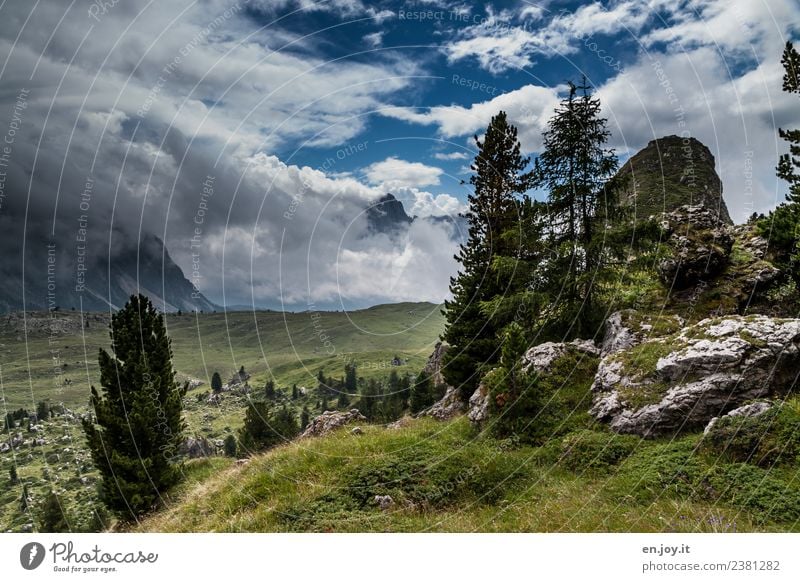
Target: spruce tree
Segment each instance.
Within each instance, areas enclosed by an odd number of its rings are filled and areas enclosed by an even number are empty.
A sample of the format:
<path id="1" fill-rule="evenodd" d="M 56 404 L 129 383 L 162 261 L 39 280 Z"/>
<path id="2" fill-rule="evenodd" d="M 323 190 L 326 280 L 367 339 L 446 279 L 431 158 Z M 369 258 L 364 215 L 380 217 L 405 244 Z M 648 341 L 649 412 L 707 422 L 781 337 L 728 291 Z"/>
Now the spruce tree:
<path id="1" fill-rule="evenodd" d="M 14 485 L 18 483 L 18 474 L 16 464 L 15 464 L 10 467 L 9 472 L 9 476 L 11 484 Z"/>
<path id="2" fill-rule="evenodd" d="M 265 396 L 267 400 L 275 400 L 276 396 L 275 384 L 273 380 L 267 380 L 265 387 Z"/>
<path id="3" fill-rule="evenodd" d="M 788 129 L 779 128 L 779 136 L 789 144 L 789 152 L 780 156 L 776 170 L 777 176 L 788 183 L 789 189 L 786 197 L 787 201 L 781 204 L 766 217 L 758 221 L 758 229 L 762 235 L 768 238 L 771 249 L 776 256 L 776 262 L 794 281 L 796 286 L 800 288 L 800 128 Z M 784 68 L 783 85 L 784 92 L 800 95 L 800 55 L 791 42 L 786 42 L 781 62 Z"/>
<path id="4" fill-rule="evenodd" d="M 475 389 L 484 368 L 498 359 L 496 335 L 506 322 L 495 321 L 493 313 L 484 313 L 481 308 L 484 302 L 504 293 L 506 282 L 492 275 L 491 268 L 494 258 L 514 253 L 513 242 L 502 235 L 512 229 L 517 220 L 515 196 L 526 191 L 530 185 L 530 173 L 524 173 L 530 159 L 522 156 L 516 128 L 508 122 L 506 113 L 501 110 L 491 121 L 482 140 L 475 136 L 478 152 L 471 168 L 474 173 L 470 179 L 473 191 L 468 198 L 468 210 L 465 215 L 468 223 L 468 239 L 461 247 L 456 259 L 461 265 L 458 275 L 450 280 L 450 288 L 453 298 L 445 302 L 446 327 L 442 337 L 451 346 L 446 354 L 443 372 L 448 383 L 459 388 L 463 398 L 467 399 Z"/>
<path id="5" fill-rule="evenodd" d="M 212 374 L 211 383 L 211 388 L 214 393 L 218 393 L 222 391 L 223 383 L 220 374 L 216 371 Z"/>
<path id="6" fill-rule="evenodd" d="M 42 508 L 41 523 L 41 531 L 49 533 L 63 533 L 71 531 L 64 512 L 61 500 L 55 492 L 51 491 L 48 495 Z"/>
<path id="7" fill-rule="evenodd" d="M 612 150 L 604 147 L 611 133 L 606 129 L 606 119 L 600 116 L 600 101 L 593 97 L 585 78 L 580 86 L 569 83 L 569 93 L 556 110 L 543 137 L 543 151 L 536 161 L 534 175 L 536 185 L 548 190 L 548 223 L 550 227 L 549 242 L 554 252 L 542 267 L 546 274 L 542 277 L 552 289 L 553 308 L 557 312 L 554 324 L 561 336 L 585 337 L 594 333 L 594 327 L 602 322 L 602 311 L 596 308 L 595 287 L 602 273 L 603 237 L 606 228 L 602 217 L 612 215 L 615 206 L 613 190 L 609 182 L 617 168 L 617 158 Z"/>
<path id="8" fill-rule="evenodd" d="M 357 391 L 357 370 L 355 364 L 345 364 L 345 391 L 349 394 L 355 394 Z"/>
<path id="9" fill-rule="evenodd" d="M 124 308 L 112 316 L 110 335 L 112 355 L 100 348 L 99 359 L 101 393 L 92 385 L 90 397 L 95 419 L 83 419 L 83 426 L 93 461 L 101 476 L 100 496 L 108 508 L 124 518 L 134 517 L 154 508 L 163 493 L 179 481 L 181 472 L 175 460 L 185 427 L 182 417 L 182 400 L 189 383 L 179 386 L 172 364 L 172 350 L 163 319 L 146 296 L 132 296 Z"/>
<path id="10" fill-rule="evenodd" d="M 304 406 L 301 413 L 300 431 L 305 430 L 308 425 L 310 421 L 310 413 L 307 406 Z"/>
<path id="11" fill-rule="evenodd" d="M 37 405 L 37 418 L 39 422 L 47 421 L 50 417 L 50 411 L 49 404 L 45 401 L 40 401 Z"/>
<path id="12" fill-rule="evenodd" d="M 434 403 L 433 394 L 433 382 L 428 372 L 422 371 L 416 378 L 414 382 L 411 386 L 411 391 L 409 401 L 410 411 L 415 414 L 420 412 Z"/>
<path id="13" fill-rule="evenodd" d="M 291 396 L 292 400 L 296 400 L 299 396 L 299 393 L 298 388 L 296 384 L 292 384 L 292 391 Z"/>
<path id="14" fill-rule="evenodd" d="M 257 401 L 250 401 L 246 412 L 244 425 L 240 432 L 239 442 L 244 450 L 251 451 L 267 448 L 281 444 L 290 440 L 298 434 L 299 428 L 294 414 L 285 406 L 274 408 L 268 403 Z"/>
<path id="15" fill-rule="evenodd" d="M 235 436 L 229 433 L 224 440 L 223 445 L 225 455 L 229 457 L 236 457 L 237 453 L 237 442 Z"/>

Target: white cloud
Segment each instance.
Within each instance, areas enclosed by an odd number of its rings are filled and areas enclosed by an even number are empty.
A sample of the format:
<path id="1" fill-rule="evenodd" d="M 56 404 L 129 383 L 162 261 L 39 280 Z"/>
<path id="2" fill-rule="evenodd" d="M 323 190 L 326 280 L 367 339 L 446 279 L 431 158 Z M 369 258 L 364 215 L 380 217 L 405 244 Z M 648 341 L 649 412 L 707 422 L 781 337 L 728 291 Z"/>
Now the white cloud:
<path id="1" fill-rule="evenodd" d="M 613 34 L 624 30 L 633 35 L 637 34 L 652 15 L 654 9 L 666 4 L 666 0 L 652 0 L 645 2 L 638 0 L 626 0 L 612 4 L 609 9 L 598 2 L 581 5 L 575 12 L 562 11 L 553 15 L 545 26 L 538 25 L 544 11 L 536 6 L 525 6 L 516 16 L 507 11 L 497 14 L 487 8 L 487 17 L 481 22 L 462 30 L 454 40 L 442 47 L 449 61 L 454 62 L 470 58 L 476 59 L 481 68 L 496 74 L 515 69 L 523 69 L 534 64 L 533 55 L 540 55 L 549 57 L 574 53 L 581 38 L 595 34 Z"/>
<path id="2" fill-rule="evenodd" d="M 460 213 L 466 211 L 466 205 L 454 196 L 444 193 L 436 195 L 429 192 L 420 190 L 417 188 L 396 188 L 391 191 L 397 199 L 403 202 L 407 212 L 410 216 L 427 217 L 433 216 L 440 217 L 445 216 L 450 217 L 454 217 Z"/>
<path id="3" fill-rule="evenodd" d="M 369 182 L 376 185 L 381 184 L 388 188 L 415 187 L 438 185 L 440 176 L 445 172 L 440 168 L 426 165 L 419 162 L 410 162 L 391 156 L 382 161 L 373 163 L 364 169 L 364 173 Z"/>
<path id="4" fill-rule="evenodd" d="M 511 123 L 518 127 L 520 140 L 524 150 L 528 152 L 538 151 L 541 144 L 541 134 L 559 101 L 559 91 L 563 91 L 564 87 L 551 88 L 534 85 L 527 85 L 518 89 L 467 107 L 458 105 L 436 106 L 426 109 L 397 107 L 380 109 L 379 114 L 413 123 L 437 126 L 440 135 L 447 138 L 466 136 L 482 132 L 493 117 L 501 110 L 506 111 Z"/>
<path id="5" fill-rule="evenodd" d="M 448 161 L 468 159 L 470 157 L 467 153 L 463 152 L 452 152 L 448 153 L 437 153 L 433 154 L 433 157 L 438 160 Z"/>
<path id="6" fill-rule="evenodd" d="M 363 38 L 366 44 L 371 47 L 381 47 L 383 40 L 383 31 L 380 31 L 365 35 Z"/>

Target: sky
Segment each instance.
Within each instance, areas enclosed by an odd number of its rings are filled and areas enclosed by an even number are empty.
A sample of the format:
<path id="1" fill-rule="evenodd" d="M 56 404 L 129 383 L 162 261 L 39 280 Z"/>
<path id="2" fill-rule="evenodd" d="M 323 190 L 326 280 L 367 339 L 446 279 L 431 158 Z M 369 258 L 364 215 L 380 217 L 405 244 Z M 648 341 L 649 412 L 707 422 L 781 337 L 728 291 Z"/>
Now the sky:
<path id="1" fill-rule="evenodd" d="M 800 38 L 800 4 L 795 0 L 622 0 L 602 2 L 515 2 L 308 0 L 37 0 L 0 3 L 0 129 L 5 141 L 0 160 L 0 238 L 6 258 L 0 271 L 7 277 L 40 257 L 35 253 L 56 241 L 72 256 L 64 268 L 74 270 L 76 238 L 83 229 L 88 255 L 112 257 L 150 233 L 163 239 L 173 258 L 213 302 L 229 305 L 266 305 L 297 309 L 350 307 L 400 301 L 441 301 L 447 297 L 449 279 L 457 270 L 455 241 L 439 222 L 415 221 L 406 234 L 393 237 L 368 231 L 364 211 L 387 191 L 397 195 L 411 216 L 452 216 L 465 209 L 474 139 L 500 109 L 518 128 L 524 154 L 536 157 L 546 124 L 569 82 L 585 77 L 595 87 L 611 132 L 610 143 L 622 162 L 653 139 L 672 134 L 697 137 L 714 153 L 730 214 L 737 223 L 782 201 L 787 188 L 773 176 L 777 158 L 785 149 L 776 128 L 800 125 L 796 103 L 781 91 L 780 55 L 785 41 Z"/>

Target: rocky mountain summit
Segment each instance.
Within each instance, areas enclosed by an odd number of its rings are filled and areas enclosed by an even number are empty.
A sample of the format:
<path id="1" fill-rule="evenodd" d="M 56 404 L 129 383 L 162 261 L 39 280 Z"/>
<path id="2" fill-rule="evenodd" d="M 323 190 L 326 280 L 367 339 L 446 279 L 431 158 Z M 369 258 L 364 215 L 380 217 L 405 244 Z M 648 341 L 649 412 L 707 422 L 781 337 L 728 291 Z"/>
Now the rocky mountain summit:
<path id="1" fill-rule="evenodd" d="M 800 324 L 797 293 L 771 259 L 767 241 L 757 234 L 754 224 L 732 225 L 721 191 L 721 183 L 714 169 L 713 157 L 705 146 L 696 140 L 669 136 L 652 142 L 619 170 L 622 175 L 630 174 L 633 181 L 622 194 L 623 204 L 635 206 L 637 215 L 657 223 L 661 240 L 651 268 L 652 279 L 660 284 L 632 292 L 636 296 L 633 308 L 620 309 L 607 317 L 599 336 L 564 343 L 548 342 L 531 346 L 521 359 L 522 369 L 538 378 L 540 385 L 557 385 L 563 378 L 550 378 L 573 366 L 589 366 L 591 382 L 586 384 L 588 414 L 616 432 L 651 437 L 711 429 L 720 418 L 757 417 L 797 388 L 800 371 Z M 466 404 L 466 415 L 481 430 L 491 423 L 492 404 L 487 386 L 482 382 Z M 445 397 L 427 413 L 436 418 L 448 418 L 462 411 L 457 389 L 449 387 Z M 447 346 L 438 345 L 430 361 L 439 362 Z"/>
<path id="2" fill-rule="evenodd" d="M 650 141 L 647 146 L 629 159 L 619 171 L 619 176 L 627 178 L 627 183 L 620 197 L 622 204 L 634 207 L 636 218 L 646 218 L 686 205 L 703 206 L 720 218 L 723 223 L 731 225 L 732 221 L 722 195 L 722 183 L 715 170 L 715 160 L 709 149 L 694 137 L 682 138 L 675 134 Z"/>

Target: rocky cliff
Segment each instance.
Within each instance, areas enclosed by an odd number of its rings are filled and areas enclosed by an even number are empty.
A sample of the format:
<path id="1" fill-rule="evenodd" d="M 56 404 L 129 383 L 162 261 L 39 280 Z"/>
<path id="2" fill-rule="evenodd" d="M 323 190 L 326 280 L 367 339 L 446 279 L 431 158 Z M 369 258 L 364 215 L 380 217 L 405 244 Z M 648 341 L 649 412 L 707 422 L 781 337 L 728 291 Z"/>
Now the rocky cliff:
<path id="1" fill-rule="evenodd" d="M 620 202 L 624 205 L 633 207 L 637 218 L 644 218 L 673 210 L 684 205 L 703 206 L 714 212 L 724 223 L 733 224 L 722 194 L 722 183 L 715 169 L 715 160 L 709 149 L 695 138 L 683 138 L 673 135 L 651 141 L 645 148 L 634 155 L 620 169 L 619 176 L 627 179 L 620 193 Z"/>

